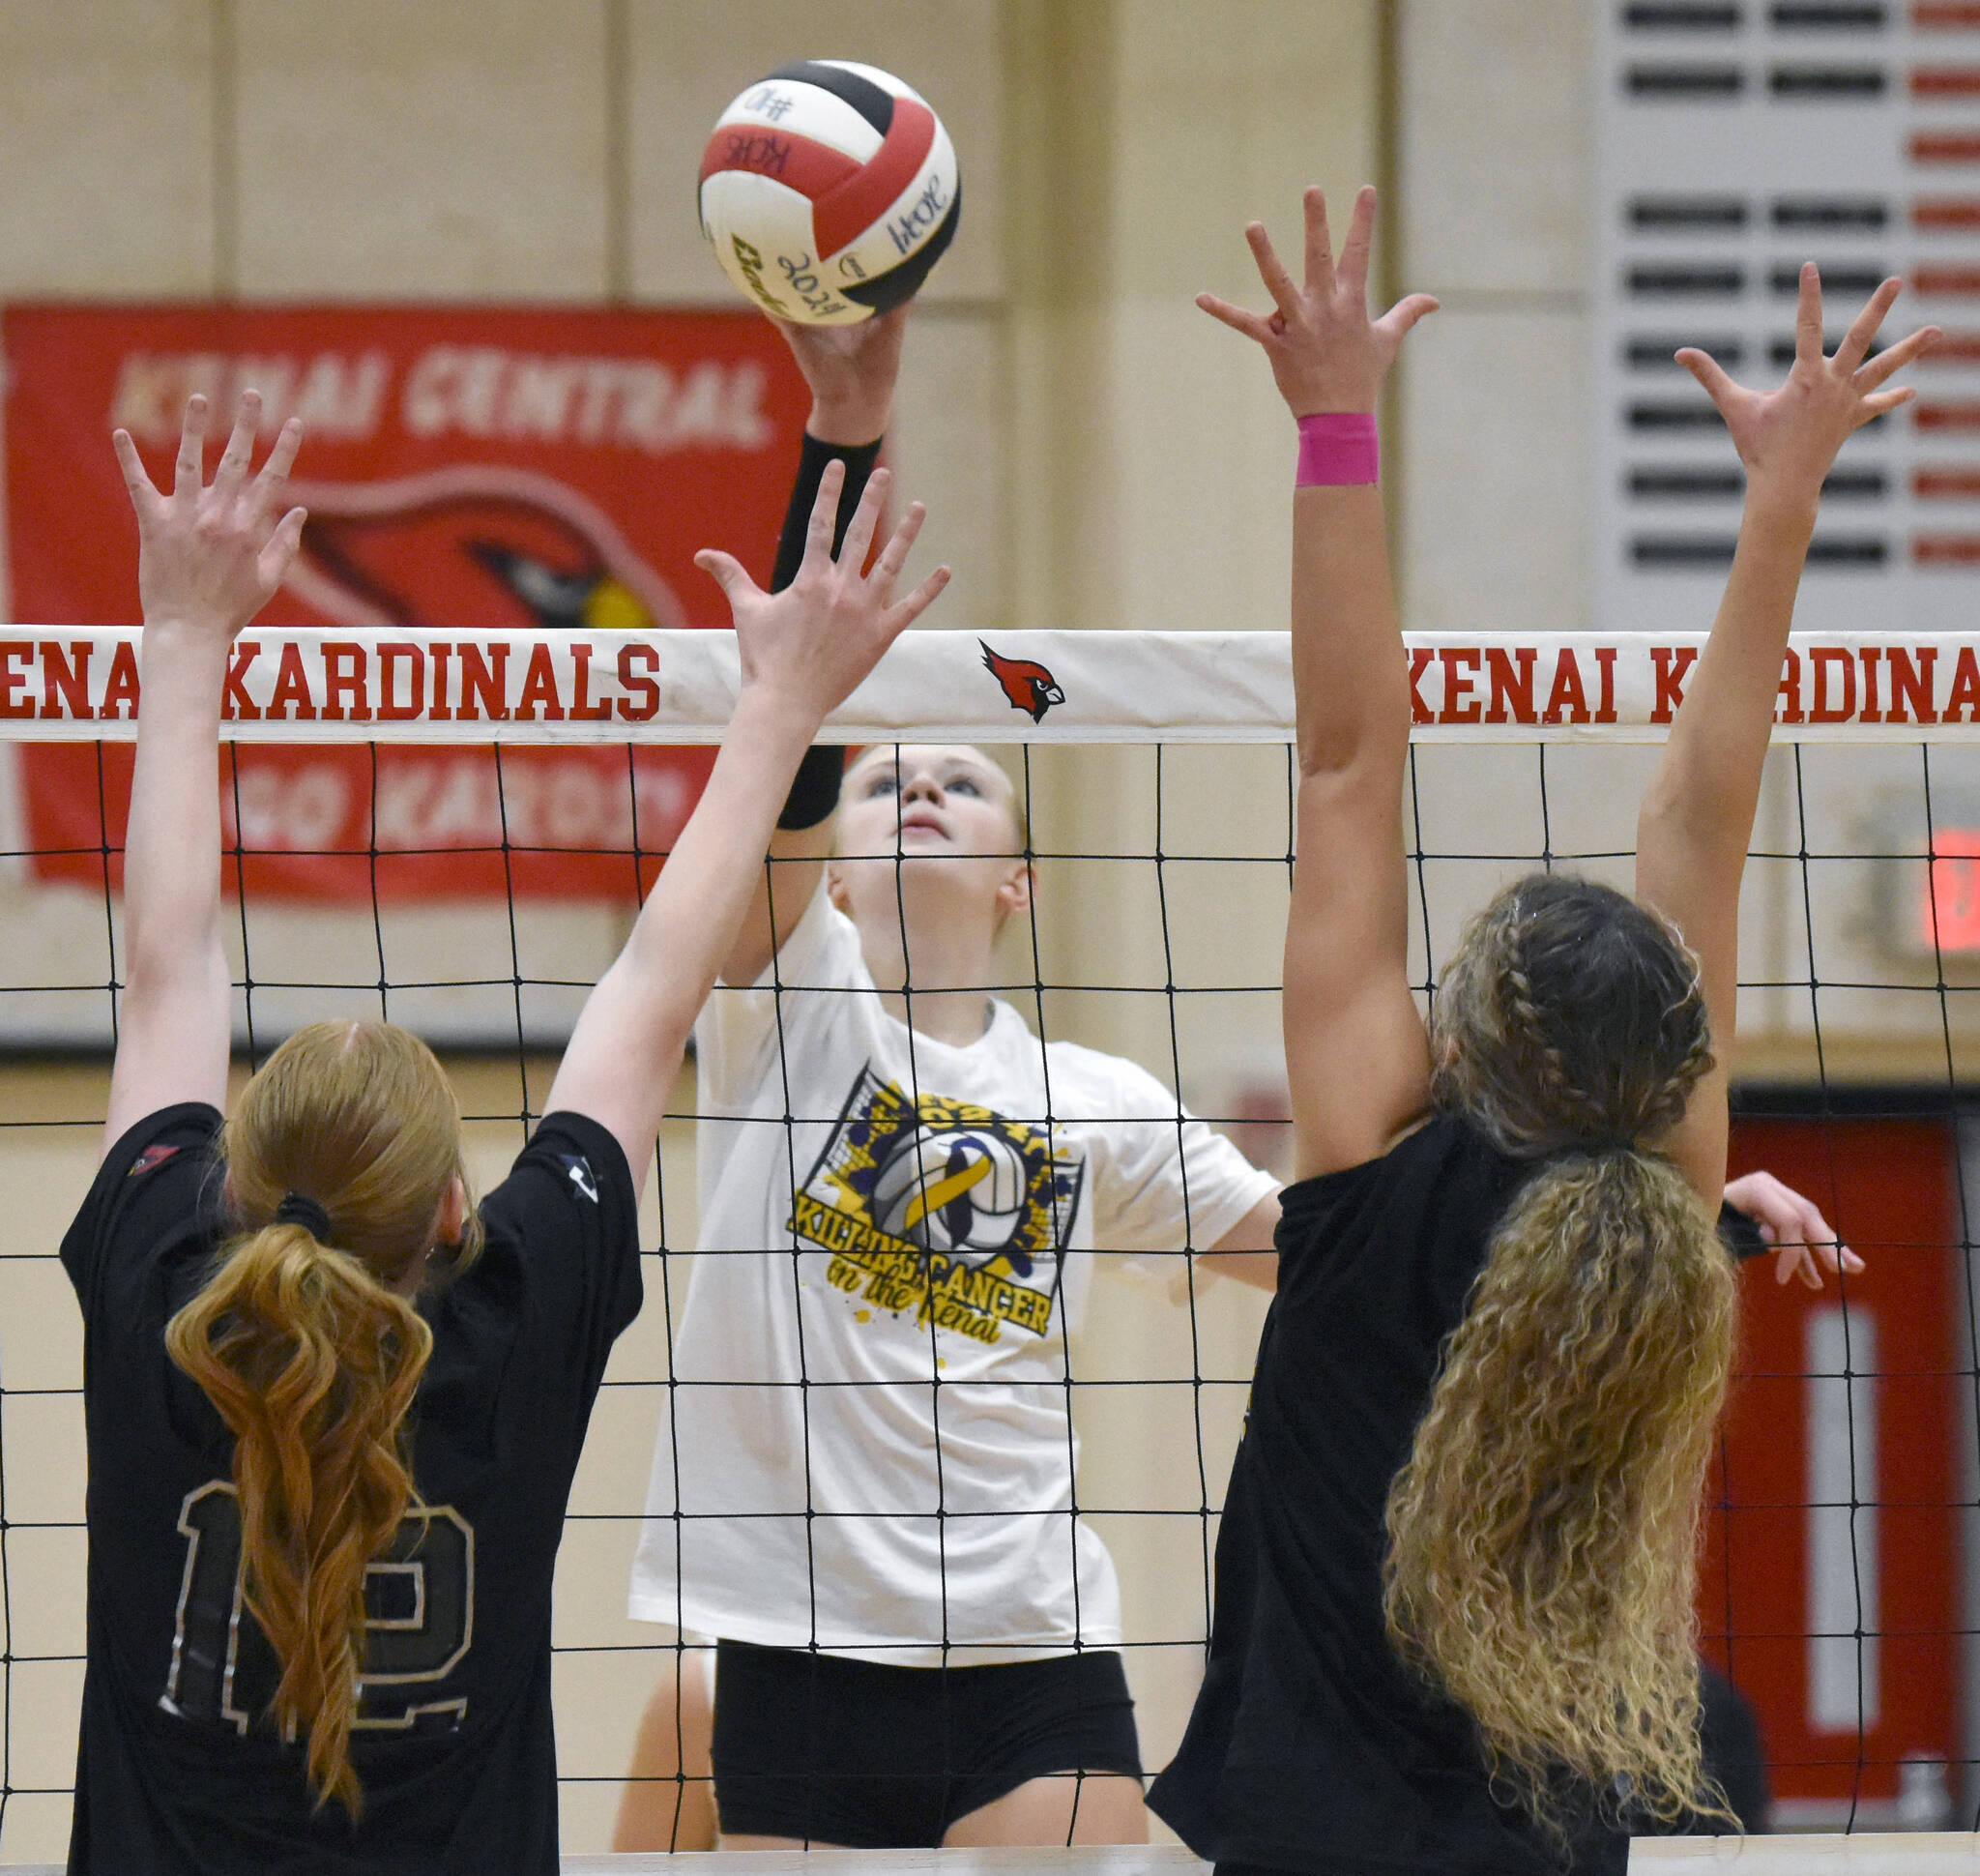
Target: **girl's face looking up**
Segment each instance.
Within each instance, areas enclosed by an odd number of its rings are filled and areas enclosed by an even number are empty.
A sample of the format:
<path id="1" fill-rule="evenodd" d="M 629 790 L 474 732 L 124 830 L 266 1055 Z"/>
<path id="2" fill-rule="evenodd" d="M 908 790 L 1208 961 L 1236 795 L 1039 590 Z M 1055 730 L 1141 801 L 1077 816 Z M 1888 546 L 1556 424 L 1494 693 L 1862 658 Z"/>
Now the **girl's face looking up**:
<path id="1" fill-rule="evenodd" d="M 910 873 L 917 877 L 917 891 L 907 903 L 912 923 L 921 906 L 944 917 L 986 918 L 992 929 L 1023 902 L 1029 876 L 1022 856 L 1024 840 L 1013 786 L 999 765 L 968 746 L 886 746 L 870 748 L 848 772 L 842 792 L 831 874 L 834 899 L 864 931 L 870 920 L 899 921 Z M 934 861 L 943 862 L 938 875 L 921 880 Z M 936 886 L 934 900 L 923 899 L 921 885 Z"/>

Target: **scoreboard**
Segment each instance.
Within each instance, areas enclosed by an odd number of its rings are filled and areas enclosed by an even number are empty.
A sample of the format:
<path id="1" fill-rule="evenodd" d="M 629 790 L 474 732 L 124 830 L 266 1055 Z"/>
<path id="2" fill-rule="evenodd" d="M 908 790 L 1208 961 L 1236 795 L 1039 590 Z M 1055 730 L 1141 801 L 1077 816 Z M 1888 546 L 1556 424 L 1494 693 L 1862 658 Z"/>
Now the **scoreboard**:
<path id="1" fill-rule="evenodd" d="M 1885 325 L 1886 339 L 1928 321 L 1945 328 L 1946 342 L 1915 370 L 1916 404 L 1870 425 L 1846 445 L 1828 484 L 1795 622 L 1804 630 L 1964 630 L 1980 620 L 1980 8 L 1966 0 L 1612 0 L 1600 8 L 1595 202 L 1596 626 L 1605 630 L 1669 630 L 1708 625 L 1736 535 L 1744 477 L 1709 399 L 1671 356 L 1679 344 L 1703 347 L 1746 385 L 1777 383 L 1791 363 L 1798 267 L 1809 258 L 1820 265 L 1830 347 L 1882 277 L 1899 274 L 1907 287 Z"/>

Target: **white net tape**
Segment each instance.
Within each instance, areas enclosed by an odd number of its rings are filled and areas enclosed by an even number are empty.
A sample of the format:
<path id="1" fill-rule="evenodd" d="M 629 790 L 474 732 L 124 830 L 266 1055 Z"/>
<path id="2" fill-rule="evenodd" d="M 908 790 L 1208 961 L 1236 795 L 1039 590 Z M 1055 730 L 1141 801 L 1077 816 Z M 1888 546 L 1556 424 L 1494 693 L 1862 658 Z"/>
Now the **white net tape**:
<path id="1" fill-rule="evenodd" d="M 238 641 L 227 681 L 224 736 L 240 742 L 316 743 L 380 737 L 398 743 L 716 743 L 738 691 L 735 634 L 726 630 L 567 634 L 252 630 Z M 905 636 L 828 723 L 827 740 L 1021 743 L 1285 743 L 1293 732 L 1290 639 L 1285 631 L 1036 631 L 1000 633 L 995 645 L 970 634 L 928 631 Z M 1653 740 L 1669 725 L 1706 634 L 1407 633 L 1417 741 Z M 1783 741 L 1957 741 L 1980 722 L 1980 634 L 1795 634 L 1785 665 L 1777 735 Z M 15 627 L 0 642 L 0 740 L 121 740 L 134 736 L 138 630 Z"/>

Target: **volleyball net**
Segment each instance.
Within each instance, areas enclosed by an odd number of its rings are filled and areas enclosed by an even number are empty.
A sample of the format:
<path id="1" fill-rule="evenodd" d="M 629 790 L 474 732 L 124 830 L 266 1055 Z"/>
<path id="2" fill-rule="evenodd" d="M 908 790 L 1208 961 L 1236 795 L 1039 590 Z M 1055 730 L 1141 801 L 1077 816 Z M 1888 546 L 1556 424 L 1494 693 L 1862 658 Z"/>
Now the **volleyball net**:
<path id="1" fill-rule="evenodd" d="M 1814 1297 L 1749 1266 L 1741 1369 L 1713 1471 L 1700 1609 L 1703 1652 L 1757 1714 L 1776 1830 L 1971 1829 L 1980 1813 L 1980 1392 L 1970 1204 L 1980 1165 L 1980 637 L 1865 635 L 1794 639 L 1743 896 L 1733 1170 L 1767 1168 L 1813 1198 L 1868 1268 Z M 735 641 L 723 631 L 575 636 L 249 630 L 229 669 L 220 782 L 242 1067 L 307 1019 L 383 1015 L 433 1040 L 461 1089 L 478 1184 L 498 1179 L 542 1107 L 559 1044 L 684 820 L 736 694 Z M 905 638 L 829 726 L 832 741 L 988 745 L 1025 806 L 1036 894 L 1003 932 L 992 984 L 1041 1041 L 1074 1041 L 1134 1062 L 1269 1173 L 1290 1170 L 1277 983 L 1293 843 L 1290 651 L 1285 633 L 924 633 Z M 0 644 L 0 1574 L 6 1735 L 0 1765 L 0 1861 L 58 1856 L 65 1842 L 84 1638 L 80 1334 L 54 1249 L 95 1166 L 122 960 L 119 886 L 137 696 L 134 631 L 12 629 Z M 1518 871 L 1563 865 L 1627 888 L 1638 802 L 1703 637 L 1423 634 L 1408 640 L 1415 732 L 1407 783 L 1412 979 L 1426 998 L 1465 919 Z M 1059 1391 L 1081 1445 L 1072 1499 L 1120 1569 L 1123 1652 L 1150 1770 L 1173 1752 L 1203 1668 L 1218 1509 L 1241 1421 L 1265 1298 L 1206 1265 L 1185 1206 L 1169 1250 L 1131 1256 L 1100 1238 L 1082 1320 L 1054 1349 Z M 648 1696 L 694 1639 L 626 1614 L 654 1447 L 675 1425 L 680 1317 L 698 1230 L 693 1075 L 673 1100 L 643 1221 L 647 1308 L 614 1354 L 576 1486 L 558 1573 L 555 1671 L 568 1849 L 606 1847 Z M 947 1280 L 995 1334 L 1022 1334 L 1020 1283 L 962 1228 L 946 1244 L 872 1219 L 871 1256 L 848 1266 L 858 1302 Z M 833 1116 L 795 1114 L 794 1195 Z M 681 1762 L 647 1775 L 684 1789 L 703 1774 Z"/>

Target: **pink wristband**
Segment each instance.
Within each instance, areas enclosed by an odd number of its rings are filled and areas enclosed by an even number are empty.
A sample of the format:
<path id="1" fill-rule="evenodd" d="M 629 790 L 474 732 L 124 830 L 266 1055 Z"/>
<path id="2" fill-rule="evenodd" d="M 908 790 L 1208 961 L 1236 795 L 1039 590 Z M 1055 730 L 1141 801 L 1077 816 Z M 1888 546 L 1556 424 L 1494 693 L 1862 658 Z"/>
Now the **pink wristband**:
<path id="1" fill-rule="evenodd" d="M 1311 414 L 1298 420 L 1299 449 L 1296 487 L 1371 484 L 1380 482 L 1380 454 L 1376 419 L 1373 413 L 1329 413 Z"/>

